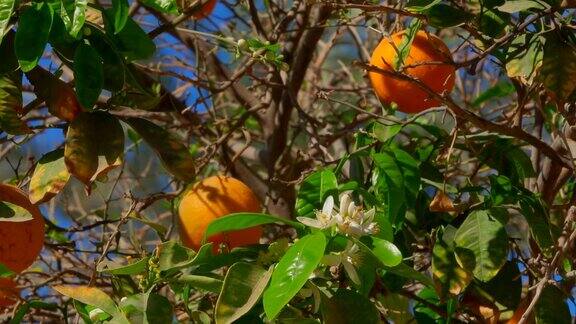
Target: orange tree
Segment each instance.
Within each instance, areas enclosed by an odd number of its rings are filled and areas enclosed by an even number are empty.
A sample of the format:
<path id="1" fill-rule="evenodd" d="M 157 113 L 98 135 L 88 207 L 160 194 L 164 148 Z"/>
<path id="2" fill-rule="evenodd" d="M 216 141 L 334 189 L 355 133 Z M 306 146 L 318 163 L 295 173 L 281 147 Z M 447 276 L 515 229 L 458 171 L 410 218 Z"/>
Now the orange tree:
<path id="1" fill-rule="evenodd" d="M 213 322 L 442 323 L 454 322 L 569 323 L 573 318 L 576 194 L 574 166 L 576 139 L 576 45 L 573 0 L 416 0 L 406 1 L 250 0 L 123 0 L 101 1 L 65 0 L 28 1 L 0 0 L 0 189 L 0 321 L 123 323 Z M 218 175 L 238 179 L 205 183 L 200 181 Z M 186 235 L 202 238 L 200 244 L 187 242 Z M 232 233 L 248 235 L 232 243 Z"/>

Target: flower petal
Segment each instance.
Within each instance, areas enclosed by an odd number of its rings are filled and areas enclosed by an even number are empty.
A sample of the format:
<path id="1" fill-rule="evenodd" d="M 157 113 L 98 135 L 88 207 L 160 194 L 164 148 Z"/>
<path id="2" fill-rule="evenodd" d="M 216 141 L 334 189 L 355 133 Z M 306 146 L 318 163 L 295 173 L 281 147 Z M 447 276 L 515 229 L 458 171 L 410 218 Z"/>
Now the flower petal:
<path id="1" fill-rule="evenodd" d="M 315 228 L 323 228 L 323 225 L 319 220 L 307 217 L 297 217 L 297 220 L 307 226 Z"/>
<path id="2" fill-rule="evenodd" d="M 343 266 L 350 279 L 356 284 L 359 285 L 361 282 L 354 265 L 350 262 L 346 260 L 345 259 L 342 263 Z"/>
<path id="3" fill-rule="evenodd" d="M 333 214 L 334 204 L 334 199 L 332 196 L 328 196 L 325 201 L 323 207 L 322 212 L 326 215 L 331 215 Z"/>

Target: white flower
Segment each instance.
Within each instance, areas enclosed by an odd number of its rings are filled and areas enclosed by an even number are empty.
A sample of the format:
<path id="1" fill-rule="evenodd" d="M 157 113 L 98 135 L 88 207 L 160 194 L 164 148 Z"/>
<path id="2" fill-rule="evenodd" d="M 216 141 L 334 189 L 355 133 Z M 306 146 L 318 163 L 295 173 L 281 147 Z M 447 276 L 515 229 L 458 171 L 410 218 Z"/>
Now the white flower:
<path id="1" fill-rule="evenodd" d="M 356 206 L 348 194 L 345 193 L 340 196 L 340 210 L 336 217 L 336 221 L 340 232 L 356 237 L 378 233 L 379 229 L 377 223 L 374 223 L 375 209 L 373 208 L 365 212 L 361 206 Z"/>
<path id="2" fill-rule="evenodd" d="M 330 266 L 338 266 L 342 265 L 348 276 L 355 284 L 360 284 L 360 279 L 356 270 L 356 265 L 359 255 L 358 253 L 360 250 L 358 246 L 350 241 L 349 241 L 344 251 L 338 253 L 334 253 L 324 256 L 322 262 L 323 263 Z"/>
<path id="3" fill-rule="evenodd" d="M 356 206 L 348 193 L 343 193 L 340 197 L 340 202 L 339 211 L 335 211 L 334 204 L 334 198 L 330 195 L 324 203 L 322 211 L 316 211 L 316 218 L 302 217 L 298 217 L 297 220 L 310 227 L 321 229 L 325 229 L 330 228 L 336 225 L 339 232 L 356 237 L 374 234 L 379 231 L 378 225 L 374 222 L 375 208 L 365 212 L 361 206 Z"/>
<path id="4" fill-rule="evenodd" d="M 335 216 L 334 209 L 334 200 L 332 196 L 330 196 L 325 200 L 322 211 L 316 211 L 316 218 L 302 217 L 297 217 L 298 221 L 308 226 L 320 229 L 324 229 L 332 227 L 335 223 L 336 219 L 333 217 Z"/>

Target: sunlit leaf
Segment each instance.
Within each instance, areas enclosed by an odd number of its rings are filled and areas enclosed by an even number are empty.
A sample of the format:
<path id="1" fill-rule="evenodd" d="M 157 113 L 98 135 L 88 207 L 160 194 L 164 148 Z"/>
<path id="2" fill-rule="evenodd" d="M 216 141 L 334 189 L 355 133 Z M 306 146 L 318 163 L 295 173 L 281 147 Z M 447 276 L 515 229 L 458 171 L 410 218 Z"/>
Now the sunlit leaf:
<path id="1" fill-rule="evenodd" d="M 327 194 L 331 193 L 338 188 L 337 180 L 333 171 L 329 169 L 324 169 L 315 172 L 305 178 L 301 184 L 297 194 L 296 209 L 298 216 L 310 216 L 315 209 L 321 209 Z"/>
<path id="2" fill-rule="evenodd" d="M 271 280 L 270 285 L 264 293 L 263 298 L 264 309 L 268 318 L 272 321 L 280 312 L 301 289 L 320 262 L 324 254 L 324 250 L 326 246 L 326 239 L 323 233 L 317 232 L 317 233 L 308 235 L 300 239 L 292 245 L 281 259 L 274 270 Z"/>
<path id="3" fill-rule="evenodd" d="M 142 273 L 146 270 L 148 266 L 148 262 L 149 258 L 147 257 L 135 261 L 131 263 L 127 264 L 120 264 L 108 261 L 103 261 L 97 265 L 97 271 L 102 272 L 108 273 L 116 275 L 134 275 Z"/>
<path id="4" fill-rule="evenodd" d="M 97 307 L 101 309 L 105 312 L 115 317 L 118 316 L 121 318 L 121 312 L 111 297 L 101 290 L 95 287 L 81 286 L 67 286 L 59 285 L 51 287 L 56 291 L 63 295 L 79 301 L 85 304 Z M 122 323 L 128 323 L 128 320 L 124 316 Z"/>
<path id="5" fill-rule="evenodd" d="M 73 89 L 66 83 L 61 80 L 51 73 L 39 67 L 37 67 L 25 74 L 34 87 L 34 90 L 38 97 L 45 101 L 51 114 L 65 121 L 72 121 L 79 115 L 82 110 Z"/>
<path id="6" fill-rule="evenodd" d="M 125 27 L 126 23 L 129 18 L 128 14 L 129 12 L 129 4 L 127 0 L 112 0 L 112 12 L 114 29 L 115 33 L 119 33 Z"/>
<path id="7" fill-rule="evenodd" d="M 230 324 L 249 312 L 252 307 L 258 302 L 267 285 L 273 271 L 267 271 L 260 266 L 247 263 L 240 262 L 233 265 L 228 271 L 223 284 L 222 289 L 215 308 L 215 320 L 217 324 Z"/>
<path id="8" fill-rule="evenodd" d="M 506 257 L 508 252 L 508 238 L 504 226 L 494 213 L 484 210 L 478 210 L 470 213 L 464 222 L 458 229 L 455 236 L 455 250 L 459 264 L 464 268 L 474 273 L 474 276 L 482 281 L 487 281 L 491 279 L 495 276 L 506 261 Z"/>
<path id="9" fill-rule="evenodd" d="M 2 37 L 3 37 L 7 26 L 11 17 L 14 6 L 16 2 L 15 0 L 0 0 L 0 42 L 2 41 Z"/>
<path id="10" fill-rule="evenodd" d="M 434 279 L 437 284 L 437 290 L 441 296 L 445 296 L 449 294 L 457 295 L 464 291 L 464 290 L 473 279 L 472 270 L 465 269 L 460 266 L 456 260 L 452 240 L 454 233 L 454 228 L 449 228 L 443 233 L 439 233 L 435 242 L 432 253 L 432 271 Z"/>
<path id="11" fill-rule="evenodd" d="M 67 169 L 64 160 L 64 149 L 58 149 L 44 155 L 38 162 L 31 177 L 30 182 L 29 190 L 32 203 L 38 204 L 49 200 L 60 192 L 69 180 L 70 175 Z"/>
<path id="12" fill-rule="evenodd" d="M 76 37 L 83 27 L 85 21 L 87 4 L 87 0 L 61 0 L 62 7 L 60 13 L 62 19 L 69 33 L 72 37 Z"/>
<path id="13" fill-rule="evenodd" d="M 297 228 L 303 226 L 302 224 L 279 217 L 266 214 L 254 213 L 235 213 L 215 219 L 208 226 L 205 233 L 205 237 L 209 237 L 213 235 L 221 232 L 234 231 L 248 228 L 260 225 L 276 223 L 283 223 Z"/>

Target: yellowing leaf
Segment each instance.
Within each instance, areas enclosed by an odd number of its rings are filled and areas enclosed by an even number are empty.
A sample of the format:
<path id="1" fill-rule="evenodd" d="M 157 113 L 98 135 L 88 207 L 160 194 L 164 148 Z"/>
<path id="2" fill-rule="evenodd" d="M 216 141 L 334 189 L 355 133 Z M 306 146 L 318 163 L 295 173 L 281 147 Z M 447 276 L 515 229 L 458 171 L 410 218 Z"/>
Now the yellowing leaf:
<path id="1" fill-rule="evenodd" d="M 438 190 L 435 196 L 431 202 L 429 208 L 430 212 L 453 212 L 457 210 L 449 196 L 444 193 L 443 191 L 439 190 Z"/>
<path id="2" fill-rule="evenodd" d="M 59 193 L 69 180 L 70 174 L 66 168 L 64 160 L 64 149 L 58 149 L 44 155 L 38 162 L 30 181 L 30 185 L 29 189 L 30 193 L 30 200 L 35 204 L 46 202 Z"/>
<path id="3" fill-rule="evenodd" d="M 124 317 L 114 301 L 104 292 L 98 288 L 85 286 L 67 286 L 59 285 L 52 288 L 61 294 L 88 305 L 96 307 L 113 316 L 116 318 L 120 319 Z M 120 321 L 126 323 L 129 321 Z"/>
<path id="4" fill-rule="evenodd" d="M 81 181 L 88 186 L 98 177 L 102 176 L 112 168 L 119 166 L 123 160 L 124 142 L 124 135 L 122 127 L 117 119 L 107 113 L 99 112 L 92 113 L 81 113 L 70 125 L 66 137 L 66 141 L 64 153 L 65 163 L 69 172 Z"/>
<path id="5" fill-rule="evenodd" d="M 18 114 L 22 112 L 22 77 L 20 72 L 16 71 L 0 76 L 0 130 L 4 131 L 9 134 L 16 135 L 22 135 L 32 132 L 24 122 L 20 118 Z"/>

